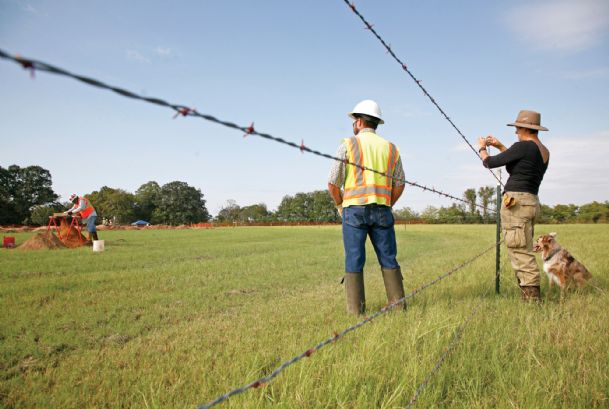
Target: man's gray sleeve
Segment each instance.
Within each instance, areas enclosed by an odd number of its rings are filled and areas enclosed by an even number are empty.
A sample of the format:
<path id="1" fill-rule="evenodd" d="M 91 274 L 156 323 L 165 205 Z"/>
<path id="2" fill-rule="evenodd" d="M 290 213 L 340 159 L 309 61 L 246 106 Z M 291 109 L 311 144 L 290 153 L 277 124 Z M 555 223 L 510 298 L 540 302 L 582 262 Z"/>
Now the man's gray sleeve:
<path id="1" fill-rule="evenodd" d="M 392 186 L 400 186 L 405 185 L 405 176 L 402 163 L 401 156 L 399 156 L 394 169 L 392 181 Z"/>

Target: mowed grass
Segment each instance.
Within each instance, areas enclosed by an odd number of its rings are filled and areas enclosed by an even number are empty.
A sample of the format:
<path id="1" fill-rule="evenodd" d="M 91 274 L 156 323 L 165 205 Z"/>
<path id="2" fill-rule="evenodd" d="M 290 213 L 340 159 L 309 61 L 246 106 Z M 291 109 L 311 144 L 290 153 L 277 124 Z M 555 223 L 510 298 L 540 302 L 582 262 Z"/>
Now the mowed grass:
<path id="1" fill-rule="evenodd" d="M 344 287 L 339 284 L 344 265 L 340 227 L 325 227 L 261 227 L 200 230 L 101 232 L 107 251 L 96 254 L 90 248 L 50 251 L 0 250 L 0 408 L 193 408 L 269 373 L 285 361 L 360 320 L 345 313 Z M 217 407 L 231 408 L 403 408 L 449 344 L 455 332 L 479 302 L 479 312 L 467 326 L 461 340 L 417 401 L 418 408 L 609 408 L 609 288 L 609 225 L 536 226 L 537 233 L 557 231 L 559 241 L 592 271 L 595 286 L 569 294 L 561 301 L 557 290 L 548 296 L 547 281 L 543 276 L 543 305 L 523 304 L 503 248 L 501 295 L 494 294 L 495 250 L 408 301 L 408 311 L 388 313 L 290 367 L 269 384 L 232 397 Z M 399 254 L 407 293 L 494 244 L 495 226 L 407 226 L 397 226 Z M 365 273 L 368 311 L 378 311 L 386 302 L 380 271 L 370 245 Z M 31 235 L 15 234 L 19 244 Z"/>

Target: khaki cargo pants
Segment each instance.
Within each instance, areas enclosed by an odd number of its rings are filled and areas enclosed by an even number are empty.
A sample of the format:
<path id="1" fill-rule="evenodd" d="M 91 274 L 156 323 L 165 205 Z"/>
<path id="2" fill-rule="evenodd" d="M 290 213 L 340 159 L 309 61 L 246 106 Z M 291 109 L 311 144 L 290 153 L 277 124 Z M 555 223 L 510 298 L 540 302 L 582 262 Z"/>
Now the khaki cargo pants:
<path id="1" fill-rule="evenodd" d="M 507 209 L 503 203 L 500 214 L 503 232 L 508 254 L 517 279 L 520 286 L 540 286 L 540 271 L 533 250 L 534 223 L 540 212 L 540 204 L 537 196 L 530 193 L 520 192 L 507 192 L 503 195 L 509 195 L 516 200 L 516 204 Z"/>

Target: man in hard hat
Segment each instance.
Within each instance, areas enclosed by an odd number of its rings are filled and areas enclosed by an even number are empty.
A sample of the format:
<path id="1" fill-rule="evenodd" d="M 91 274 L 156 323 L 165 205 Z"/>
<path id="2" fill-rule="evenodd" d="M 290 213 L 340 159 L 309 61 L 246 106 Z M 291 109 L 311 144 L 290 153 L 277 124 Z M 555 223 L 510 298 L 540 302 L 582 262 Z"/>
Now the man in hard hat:
<path id="1" fill-rule="evenodd" d="M 98 240 L 98 237 L 96 228 L 95 223 L 97 216 L 95 209 L 87 198 L 79 196 L 75 194 L 71 194 L 69 201 L 73 203 L 73 207 L 65 213 L 69 216 L 78 215 L 81 219 L 83 224 L 86 224 L 87 230 L 89 233 L 89 240 Z"/>
<path id="2" fill-rule="evenodd" d="M 328 189 L 342 218 L 343 239 L 345 252 L 345 275 L 344 280 L 346 291 L 347 311 L 354 314 L 362 314 L 365 310 L 365 296 L 363 274 L 365 259 L 365 242 L 369 235 L 380 264 L 389 303 L 394 303 L 404 297 L 403 280 L 399 264 L 396 259 L 397 250 L 392 209 L 404 190 L 404 173 L 398 148 L 375 133 L 377 126 L 384 123 L 379 105 L 373 100 L 364 100 L 357 104 L 349 115 L 353 120 L 353 137 L 343 139 L 336 155 L 340 160 L 335 161 L 330 173 Z M 395 308 L 403 308 L 402 303 Z M 375 172 L 363 168 L 377 170 Z"/>

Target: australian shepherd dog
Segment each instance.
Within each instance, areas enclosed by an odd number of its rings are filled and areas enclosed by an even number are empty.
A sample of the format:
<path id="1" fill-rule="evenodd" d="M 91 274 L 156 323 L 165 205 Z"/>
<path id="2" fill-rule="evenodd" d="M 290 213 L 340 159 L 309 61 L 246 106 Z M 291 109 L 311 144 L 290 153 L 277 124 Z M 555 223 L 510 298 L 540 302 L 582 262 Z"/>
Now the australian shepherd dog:
<path id="1" fill-rule="evenodd" d="M 543 267 L 548 277 L 550 289 L 556 283 L 562 291 L 568 288 L 574 283 L 580 289 L 592 277 L 591 274 L 583 264 L 576 260 L 566 249 L 562 248 L 555 238 L 557 233 L 551 233 L 539 236 L 533 250 L 536 252 L 541 252 L 544 262 Z"/>

